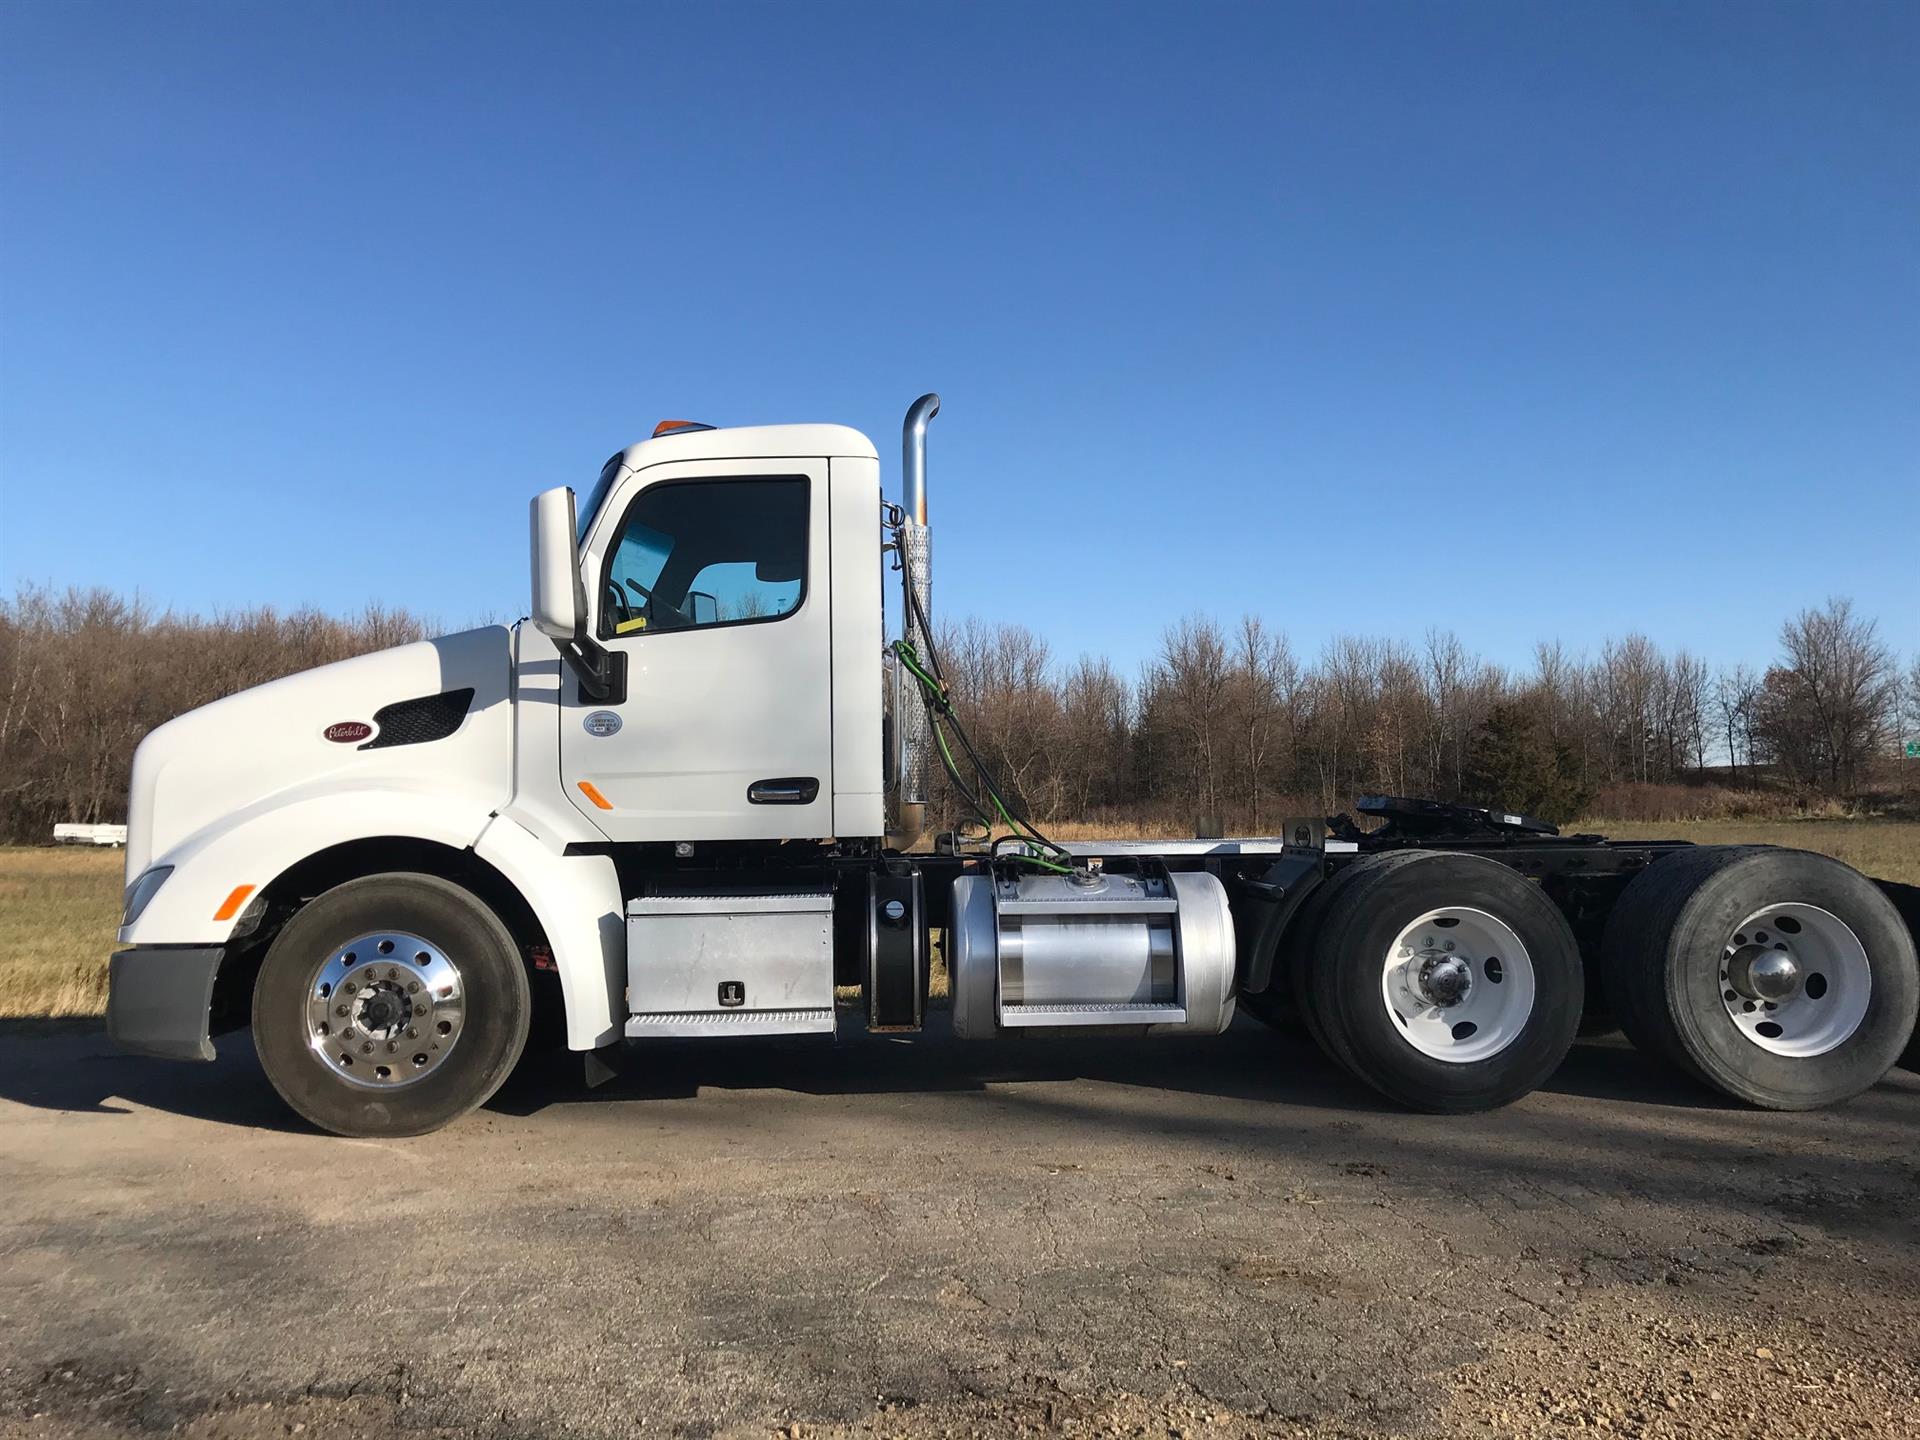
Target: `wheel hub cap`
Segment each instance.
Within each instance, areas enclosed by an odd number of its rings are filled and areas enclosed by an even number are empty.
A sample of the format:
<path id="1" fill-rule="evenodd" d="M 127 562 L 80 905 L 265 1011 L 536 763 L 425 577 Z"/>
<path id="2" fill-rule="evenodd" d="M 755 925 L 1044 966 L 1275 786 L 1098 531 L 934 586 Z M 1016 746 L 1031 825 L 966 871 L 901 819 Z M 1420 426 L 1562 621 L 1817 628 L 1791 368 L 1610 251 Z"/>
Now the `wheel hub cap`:
<path id="1" fill-rule="evenodd" d="M 379 1038 L 387 1038 L 397 1031 L 411 1014 L 412 1006 L 398 986 L 382 980 L 362 994 L 357 1012 L 360 1027 Z"/>
<path id="2" fill-rule="evenodd" d="M 331 1072 L 357 1086 L 386 1089 L 417 1083 L 438 1068 L 457 1044 L 464 1028 L 464 986 L 458 966 L 434 941 L 404 932 L 375 932 L 341 945 L 321 962 L 309 986 L 306 1013 L 309 1053 Z"/>
<path id="3" fill-rule="evenodd" d="M 1427 911 L 1403 927 L 1384 959 L 1380 993 L 1391 1022 L 1409 1045 L 1431 1058 L 1461 1065 L 1482 1061 L 1506 1049 L 1523 1033 L 1533 1010 L 1536 980 L 1527 947 L 1513 928 L 1498 916 L 1473 907 L 1453 906 Z"/>
<path id="4" fill-rule="evenodd" d="M 1719 976 L 1721 1000 L 1733 1025 L 1749 1042 L 1778 1056 L 1809 1059 L 1840 1047 L 1854 1034 L 1865 1018 L 1872 993 L 1872 970 L 1864 947 L 1852 928 L 1830 911 L 1809 904 L 1788 902 L 1769 906 L 1746 917 L 1724 941 Z"/>
<path id="5" fill-rule="evenodd" d="M 1464 958 L 1457 955 L 1446 955 L 1441 957 L 1424 960 L 1418 972 L 1417 987 L 1424 998 L 1437 1007 L 1448 1008 L 1458 1005 L 1466 998 L 1473 984 L 1473 968 Z"/>
<path id="6" fill-rule="evenodd" d="M 1729 983 L 1747 999 L 1778 1002 L 1794 994 L 1800 984 L 1800 968 L 1790 953 L 1750 944 L 1737 951 L 1729 964 Z"/>

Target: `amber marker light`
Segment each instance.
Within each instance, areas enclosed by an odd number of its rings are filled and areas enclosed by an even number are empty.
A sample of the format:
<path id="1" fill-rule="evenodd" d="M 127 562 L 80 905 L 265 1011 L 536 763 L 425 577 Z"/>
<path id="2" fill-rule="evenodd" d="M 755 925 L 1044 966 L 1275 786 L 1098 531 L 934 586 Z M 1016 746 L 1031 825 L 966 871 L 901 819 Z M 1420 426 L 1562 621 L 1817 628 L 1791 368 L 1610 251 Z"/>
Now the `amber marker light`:
<path id="1" fill-rule="evenodd" d="M 577 783 L 577 787 L 586 797 L 589 801 L 602 810 L 611 810 L 615 807 L 590 781 L 582 780 Z"/>
<path id="2" fill-rule="evenodd" d="M 235 916 L 256 887 L 251 884 L 242 884 L 233 889 L 212 917 L 217 921 L 227 921 Z"/>

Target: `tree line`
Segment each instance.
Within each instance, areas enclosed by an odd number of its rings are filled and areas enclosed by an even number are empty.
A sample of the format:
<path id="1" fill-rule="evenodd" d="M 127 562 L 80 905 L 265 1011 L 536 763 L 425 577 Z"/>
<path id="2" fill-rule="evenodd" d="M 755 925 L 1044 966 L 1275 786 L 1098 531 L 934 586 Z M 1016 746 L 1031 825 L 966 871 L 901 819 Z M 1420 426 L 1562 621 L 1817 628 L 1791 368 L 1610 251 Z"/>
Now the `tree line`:
<path id="1" fill-rule="evenodd" d="M 1710 769 L 1720 782 L 1843 799 L 1911 773 L 1895 767 L 1896 737 L 1920 734 L 1920 658 L 1903 670 L 1871 621 L 1841 599 L 1788 619 L 1767 667 L 1719 666 L 1637 634 L 1606 642 L 1591 659 L 1547 642 L 1517 671 L 1487 662 L 1450 632 L 1432 631 L 1419 641 L 1342 635 L 1309 659 L 1257 616 L 1229 626 L 1199 615 L 1170 626 L 1151 660 L 1131 678 L 1097 655 L 1061 663 L 1032 629 L 969 620 L 943 625 L 937 638 L 958 712 L 1005 789 L 1036 818 L 1191 825 L 1200 816 L 1255 833 L 1287 814 L 1332 813 L 1368 791 L 1466 799 L 1568 820 L 1627 787 L 1694 782 Z M 285 674 L 431 634 L 422 616 L 373 606 L 350 618 L 266 607 L 205 617 L 178 614 L 100 589 L 57 591 L 31 586 L 0 602 L 0 841 L 41 843 L 59 821 L 123 821 L 132 752 L 144 733 L 180 712 Z"/>
<path id="2" fill-rule="evenodd" d="M 1920 773 L 1897 768 L 1897 735 L 1920 734 L 1920 656 L 1903 670 L 1872 621 L 1839 598 L 1784 622 L 1777 658 L 1761 670 L 1740 663 L 1717 668 L 1684 649 L 1666 651 L 1642 633 L 1606 641 L 1594 659 L 1574 655 L 1556 641 L 1539 644 L 1530 665 L 1513 671 L 1477 656 L 1451 631 L 1429 631 L 1419 643 L 1367 636 L 1339 636 L 1309 660 L 1257 616 L 1227 626 L 1201 615 L 1171 625 L 1139 677 L 1129 680 L 1098 656 L 1056 665 L 1045 639 L 1023 626 L 961 622 L 938 637 L 958 711 L 989 764 L 1035 817 L 1147 818 L 1182 826 L 1202 817 L 1256 834 L 1285 814 L 1330 813 L 1363 793 L 1410 794 L 1499 805 L 1564 822 L 1629 788 L 1715 781 L 1795 796 L 1851 799 L 1880 784 L 1912 787 Z"/>
<path id="3" fill-rule="evenodd" d="M 44 843 L 57 822 L 123 822 L 133 751 L 144 734 L 176 715 L 231 693 L 301 670 L 421 638 L 430 631 L 419 616 L 373 606 L 345 619 L 309 609 L 282 613 L 271 606 L 204 617 L 175 614 L 103 589 L 54 590 L 29 586 L 0 601 L 0 842 Z"/>

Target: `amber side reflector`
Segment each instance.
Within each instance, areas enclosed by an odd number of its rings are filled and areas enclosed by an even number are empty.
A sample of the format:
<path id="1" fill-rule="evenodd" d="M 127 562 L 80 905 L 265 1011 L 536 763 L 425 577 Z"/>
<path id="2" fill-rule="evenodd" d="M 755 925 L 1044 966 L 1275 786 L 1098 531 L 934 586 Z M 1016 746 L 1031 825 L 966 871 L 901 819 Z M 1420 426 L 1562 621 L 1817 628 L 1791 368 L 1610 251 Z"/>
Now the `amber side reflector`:
<path id="1" fill-rule="evenodd" d="M 613 806 L 591 782 L 583 780 L 577 783 L 577 788 L 597 807 L 603 810 L 613 810 Z"/>
<path id="2" fill-rule="evenodd" d="M 694 421 L 679 419 L 661 420 L 652 431 L 652 438 L 658 438 L 665 434 L 684 429 L 708 429 L 712 427 Z"/>
<path id="3" fill-rule="evenodd" d="M 251 884 L 244 884 L 235 887 L 212 917 L 217 921 L 227 921 L 235 916 L 256 887 Z"/>

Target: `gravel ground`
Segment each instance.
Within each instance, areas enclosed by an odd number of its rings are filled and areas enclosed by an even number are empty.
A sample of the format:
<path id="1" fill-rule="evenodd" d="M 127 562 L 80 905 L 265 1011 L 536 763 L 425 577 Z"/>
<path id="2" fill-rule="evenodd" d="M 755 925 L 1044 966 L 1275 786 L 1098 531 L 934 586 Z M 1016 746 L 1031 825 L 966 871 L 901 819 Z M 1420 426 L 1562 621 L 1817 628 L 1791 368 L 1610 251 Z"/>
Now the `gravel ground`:
<path id="1" fill-rule="evenodd" d="M 0 1434 L 59 1439 L 172 1432 L 207 1440 L 666 1434 L 1314 1436 L 1920 1436 L 1920 1077 L 1902 1072 L 1847 1107 L 1798 1117 L 1739 1110 L 1662 1075 L 1618 1044 L 1584 1043 L 1548 1089 L 1497 1115 L 1448 1119 L 1389 1111 L 1292 1040 L 1244 1023 L 1222 1040 L 965 1046 L 944 1035 L 660 1048 L 591 1095 L 543 1069 L 522 1074 L 493 1106 L 446 1132 L 411 1142 L 351 1142 L 305 1132 L 268 1091 L 243 1037 L 228 1037 L 218 1064 L 189 1068 L 119 1056 L 91 1029 L 14 1026 L 0 1041 Z"/>

